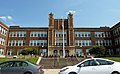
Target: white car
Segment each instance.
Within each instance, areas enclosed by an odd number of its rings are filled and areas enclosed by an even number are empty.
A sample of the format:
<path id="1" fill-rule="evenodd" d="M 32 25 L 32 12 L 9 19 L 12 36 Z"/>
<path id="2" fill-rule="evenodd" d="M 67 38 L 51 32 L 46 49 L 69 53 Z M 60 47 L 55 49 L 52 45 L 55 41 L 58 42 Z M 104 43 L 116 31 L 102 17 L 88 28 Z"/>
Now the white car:
<path id="1" fill-rule="evenodd" d="M 120 63 L 118 62 L 117 62 L 110 60 L 99 58 L 92 58 L 88 59 L 85 59 L 85 60 L 81 62 L 76 65 L 72 66 L 68 66 L 61 69 L 59 73 L 60 74 L 120 74 Z"/>

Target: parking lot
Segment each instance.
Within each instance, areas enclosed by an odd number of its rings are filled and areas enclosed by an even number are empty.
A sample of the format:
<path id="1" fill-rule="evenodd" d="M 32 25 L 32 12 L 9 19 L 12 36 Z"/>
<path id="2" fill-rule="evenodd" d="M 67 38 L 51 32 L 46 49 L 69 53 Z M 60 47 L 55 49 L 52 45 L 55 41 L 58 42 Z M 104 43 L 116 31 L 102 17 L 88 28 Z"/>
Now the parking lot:
<path id="1" fill-rule="evenodd" d="M 44 74 L 58 74 L 58 73 L 60 69 L 44 69 Z"/>

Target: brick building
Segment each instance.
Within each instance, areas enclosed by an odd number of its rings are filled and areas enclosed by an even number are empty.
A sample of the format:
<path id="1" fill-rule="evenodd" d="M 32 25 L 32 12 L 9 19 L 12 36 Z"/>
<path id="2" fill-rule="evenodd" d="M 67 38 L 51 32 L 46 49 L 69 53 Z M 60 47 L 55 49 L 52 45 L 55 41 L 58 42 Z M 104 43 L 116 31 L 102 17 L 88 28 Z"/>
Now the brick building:
<path id="1" fill-rule="evenodd" d="M 54 18 L 54 14 L 50 13 L 48 19 L 49 20 L 48 27 L 26 27 L 12 26 L 8 27 L 0 21 L 0 54 L 13 55 L 19 55 L 22 49 L 27 48 L 37 48 L 39 51 L 39 55 L 43 54 L 44 55 L 58 55 L 62 56 L 63 54 L 63 35 L 64 37 L 64 44 L 65 54 L 67 55 L 71 55 L 78 54 L 79 56 L 84 54 L 88 54 L 91 47 L 95 45 L 101 45 L 106 47 L 107 53 L 109 55 L 120 55 L 120 23 L 118 23 L 112 27 L 111 28 L 109 27 L 91 28 L 74 28 L 73 19 L 73 14 L 69 13 L 67 19 L 62 19 L 64 18 L 58 19 Z M 64 30 L 63 32 L 63 28 L 64 26 Z"/>

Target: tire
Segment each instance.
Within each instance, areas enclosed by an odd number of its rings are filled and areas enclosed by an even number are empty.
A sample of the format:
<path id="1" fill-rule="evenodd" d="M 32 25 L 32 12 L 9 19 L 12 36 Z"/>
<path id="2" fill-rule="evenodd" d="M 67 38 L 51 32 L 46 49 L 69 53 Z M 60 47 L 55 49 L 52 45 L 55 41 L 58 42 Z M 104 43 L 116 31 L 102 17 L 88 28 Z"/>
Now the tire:
<path id="1" fill-rule="evenodd" d="M 114 72 L 111 74 L 120 74 L 119 72 Z"/>
<path id="2" fill-rule="evenodd" d="M 23 74 L 33 74 L 30 72 L 26 72 Z"/>
<path id="3" fill-rule="evenodd" d="M 71 72 L 68 74 L 78 74 L 75 72 Z"/>

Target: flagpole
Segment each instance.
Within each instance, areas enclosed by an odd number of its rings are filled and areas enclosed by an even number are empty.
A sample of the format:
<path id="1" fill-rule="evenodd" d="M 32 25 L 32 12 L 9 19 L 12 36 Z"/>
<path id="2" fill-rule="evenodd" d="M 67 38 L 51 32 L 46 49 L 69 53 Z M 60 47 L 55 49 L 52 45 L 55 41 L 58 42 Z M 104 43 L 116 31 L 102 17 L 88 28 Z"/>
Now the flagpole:
<path id="1" fill-rule="evenodd" d="M 65 47 L 64 42 L 64 19 L 62 19 L 62 24 L 63 36 L 63 58 L 65 58 L 65 52 L 64 45 Z"/>

